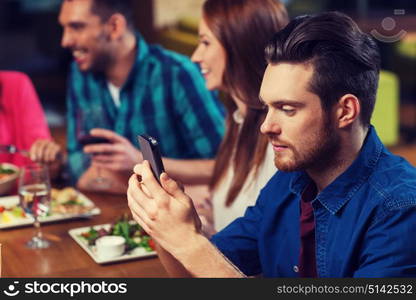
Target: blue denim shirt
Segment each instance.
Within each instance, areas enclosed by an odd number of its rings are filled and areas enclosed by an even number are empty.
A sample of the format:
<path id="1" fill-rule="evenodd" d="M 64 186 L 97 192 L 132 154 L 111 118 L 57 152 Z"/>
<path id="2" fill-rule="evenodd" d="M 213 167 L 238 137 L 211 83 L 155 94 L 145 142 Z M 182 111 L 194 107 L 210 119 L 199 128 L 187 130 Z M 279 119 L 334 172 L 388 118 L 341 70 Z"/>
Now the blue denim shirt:
<path id="1" fill-rule="evenodd" d="M 359 155 L 350 167 L 320 193 L 312 202 L 315 216 L 316 230 L 316 263 L 319 277 L 387 277 L 416 276 L 416 169 L 403 159 L 390 153 L 381 143 L 373 127 L 371 127 Z M 212 242 L 238 267 L 247 275 L 261 274 L 266 277 L 297 277 L 300 243 L 300 194 L 311 180 L 304 171 L 287 173 L 278 171 L 261 192 L 255 206 L 248 208 L 244 216 L 236 220 L 212 238 Z"/>

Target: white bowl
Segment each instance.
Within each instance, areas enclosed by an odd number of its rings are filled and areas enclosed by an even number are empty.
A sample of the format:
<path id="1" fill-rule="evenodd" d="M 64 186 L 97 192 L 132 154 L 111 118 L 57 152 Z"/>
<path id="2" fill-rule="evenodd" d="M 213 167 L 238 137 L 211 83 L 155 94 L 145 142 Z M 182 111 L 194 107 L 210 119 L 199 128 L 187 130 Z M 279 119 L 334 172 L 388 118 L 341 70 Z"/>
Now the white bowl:
<path id="1" fill-rule="evenodd" d="M 107 235 L 109 236 L 104 236 L 97 239 L 95 243 L 96 247 L 97 254 L 101 259 L 111 258 L 115 257 L 120 256 L 124 253 L 125 249 L 125 238 L 120 236 Z"/>
<path id="2" fill-rule="evenodd" d="M 8 175 L 3 178 L 0 178 L 0 195 L 3 195 L 8 193 L 15 187 L 17 179 L 19 175 L 19 168 L 16 166 L 12 164 L 8 163 L 0 163 L 0 167 L 7 169 L 11 169 L 15 171 L 14 173 Z"/>

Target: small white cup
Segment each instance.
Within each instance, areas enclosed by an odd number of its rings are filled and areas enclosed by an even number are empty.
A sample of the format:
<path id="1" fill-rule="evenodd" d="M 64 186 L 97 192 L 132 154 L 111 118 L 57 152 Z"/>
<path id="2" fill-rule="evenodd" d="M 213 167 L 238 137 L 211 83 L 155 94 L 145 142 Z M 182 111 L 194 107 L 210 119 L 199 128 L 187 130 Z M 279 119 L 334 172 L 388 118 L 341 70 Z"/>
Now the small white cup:
<path id="1" fill-rule="evenodd" d="M 125 250 L 125 238 L 120 236 L 104 236 L 97 239 L 95 244 L 96 244 L 97 255 L 101 258 L 104 259 L 111 258 L 119 256 L 123 254 Z"/>

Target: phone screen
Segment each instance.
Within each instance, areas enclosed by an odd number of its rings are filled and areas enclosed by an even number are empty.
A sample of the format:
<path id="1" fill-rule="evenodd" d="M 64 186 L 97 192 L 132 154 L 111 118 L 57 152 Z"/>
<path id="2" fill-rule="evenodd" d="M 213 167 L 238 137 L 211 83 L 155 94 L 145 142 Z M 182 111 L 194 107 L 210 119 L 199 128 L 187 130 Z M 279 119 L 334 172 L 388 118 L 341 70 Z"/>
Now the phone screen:
<path id="1" fill-rule="evenodd" d="M 161 157 L 158 143 L 156 139 L 146 134 L 138 135 L 138 141 L 143 155 L 143 159 L 149 161 L 153 174 L 160 184 L 160 176 L 164 171 L 164 169 Z"/>

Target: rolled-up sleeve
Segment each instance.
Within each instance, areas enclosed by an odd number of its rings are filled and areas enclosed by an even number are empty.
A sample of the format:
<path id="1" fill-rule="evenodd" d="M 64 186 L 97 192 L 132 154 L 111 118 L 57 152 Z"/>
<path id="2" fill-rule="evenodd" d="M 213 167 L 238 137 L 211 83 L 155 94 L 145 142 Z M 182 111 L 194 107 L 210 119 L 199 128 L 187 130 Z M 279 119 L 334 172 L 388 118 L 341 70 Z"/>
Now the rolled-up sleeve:
<path id="1" fill-rule="evenodd" d="M 255 206 L 249 207 L 246 211 L 244 216 L 237 219 L 221 231 L 211 238 L 211 242 L 232 262 L 245 274 L 249 276 L 256 275 L 262 273 L 261 261 L 259 256 L 258 239 L 263 218 L 263 213 L 264 203 L 266 196 L 264 190 L 260 194 Z"/>

